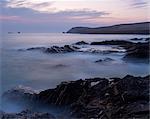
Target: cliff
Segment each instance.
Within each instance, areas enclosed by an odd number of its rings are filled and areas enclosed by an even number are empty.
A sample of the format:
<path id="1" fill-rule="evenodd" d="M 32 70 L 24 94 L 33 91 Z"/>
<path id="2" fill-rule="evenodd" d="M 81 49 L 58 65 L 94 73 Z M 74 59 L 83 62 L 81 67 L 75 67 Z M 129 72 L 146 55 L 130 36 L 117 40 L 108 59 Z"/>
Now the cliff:
<path id="1" fill-rule="evenodd" d="M 149 30 L 150 22 L 142 22 L 140 23 L 136 23 L 126 24 L 122 24 L 110 26 L 102 27 L 93 28 L 85 27 L 74 27 L 72 28 L 68 31 L 65 33 L 72 33 L 87 34 L 149 34 Z"/>

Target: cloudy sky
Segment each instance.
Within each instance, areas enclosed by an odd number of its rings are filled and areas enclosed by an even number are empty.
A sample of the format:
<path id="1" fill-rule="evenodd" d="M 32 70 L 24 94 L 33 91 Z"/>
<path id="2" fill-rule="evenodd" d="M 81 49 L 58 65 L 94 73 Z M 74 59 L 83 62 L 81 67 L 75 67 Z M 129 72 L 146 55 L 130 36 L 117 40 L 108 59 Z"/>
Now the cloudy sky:
<path id="1" fill-rule="evenodd" d="M 124 23 L 143 22 L 148 21 L 149 16 L 148 13 L 148 7 L 149 3 L 147 2 L 150 0 L 0 0 L 0 6 L 1 10 L 0 15 L 0 23 L 2 26 L 2 31 L 6 32 L 10 31 L 33 32 L 59 32 L 66 31 L 72 27 L 77 26 L 83 26 L 94 27 L 112 25 L 117 24 Z"/>

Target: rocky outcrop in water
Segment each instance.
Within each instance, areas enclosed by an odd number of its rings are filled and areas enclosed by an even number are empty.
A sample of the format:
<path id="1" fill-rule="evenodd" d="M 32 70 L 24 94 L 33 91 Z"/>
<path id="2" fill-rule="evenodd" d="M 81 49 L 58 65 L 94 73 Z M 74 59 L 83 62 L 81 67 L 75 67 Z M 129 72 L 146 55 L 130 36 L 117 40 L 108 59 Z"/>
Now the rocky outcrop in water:
<path id="1" fill-rule="evenodd" d="M 88 45 L 87 43 L 83 43 L 82 41 L 80 42 L 78 42 L 72 45 L 66 45 L 62 47 L 57 46 L 47 47 L 34 47 L 26 49 L 28 51 L 37 50 L 41 51 L 45 53 L 51 53 L 49 54 L 58 53 L 65 53 L 76 52 L 91 53 L 99 53 L 103 54 L 116 53 L 120 53 L 124 52 L 124 50 L 118 49 L 116 48 L 112 50 L 102 50 L 94 48 L 88 47 L 89 46 L 84 47 L 84 45 Z M 23 50 L 19 49 L 22 51 L 25 51 Z M 80 45 L 82 46 L 79 46 Z"/>
<path id="2" fill-rule="evenodd" d="M 33 100 L 32 103 L 37 102 L 43 105 L 45 104 L 51 106 L 49 105 L 63 106 L 67 106 L 72 110 L 69 112 L 71 118 L 79 118 L 88 119 L 92 118 L 97 119 L 97 118 L 106 119 L 122 119 L 135 118 L 148 119 L 149 117 L 149 107 L 148 109 L 149 101 L 149 76 L 143 77 L 136 77 L 128 75 L 123 78 L 111 78 L 111 80 L 103 78 L 96 78 L 81 80 L 67 82 L 63 82 L 55 88 L 54 89 L 50 89 L 43 91 L 38 94 L 33 94 L 33 98 L 29 100 Z M 17 101 L 12 99 L 11 99 L 13 101 Z"/>
<path id="3" fill-rule="evenodd" d="M 133 45 L 129 46 L 127 46 L 125 47 L 127 51 L 125 52 L 127 52 L 124 58 L 127 59 L 132 59 L 136 58 L 141 59 L 145 59 L 143 58 L 149 59 L 149 53 L 150 55 L 149 46 L 149 42 L 145 43 L 137 43 Z"/>
<path id="4" fill-rule="evenodd" d="M 126 56 L 125 54 L 124 59 L 128 60 L 133 59 L 149 59 L 149 53 L 150 55 L 149 46 L 149 42 L 138 43 L 134 43 L 129 41 L 119 40 L 113 40 L 109 41 L 95 42 L 90 43 L 92 44 L 90 45 L 117 45 L 124 48 L 125 50 L 126 48 Z"/>
<path id="5" fill-rule="evenodd" d="M 145 41 L 146 41 L 150 42 L 150 37 L 146 38 L 145 37 Z"/>
<path id="6" fill-rule="evenodd" d="M 92 42 L 89 44 L 83 41 L 78 42 L 72 45 L 65 45 L 61 47 L 57 46 L 47 47 L 34 47 L 26 49 L 27 51 L 34 50 L 39 50 L 45 53 L 64 53 L 75 52 L 92 53 L 99 53 L 103 54 L 114 53 L 126 53 L 126 55 L 122 58 L 125 60 L 141 59 L 148 60 L 149 58 L 149 53 L 150 55 L 149 48 L 149 38 L 135 38 L 130 40 L 139 40 L 144 39 L 148 41 L 143 42 L 139 42 L 137 43 L 129 41 L 121 40 L 114 40 L 106 41 L 96 42 Z M 100 50 L 89 46 L 93 46 L 95 45 L 108 45 L 115 46 L 115 48 L 111 50 Z M 84 46 L 85 45 L 87 46 Z"/>
<path id="7" fill-rule="evenodd" d="M 66 45 L 62 47 L 57 46 L 53 46 L 48 48 L 44 47 L 35 47 L 29 48 L 26 50 L 40 50 L 46 53 L 62 53 L 73 52 L 77 50 L 79 48 L 74 46 L 68 45 Z"/>
<path id="8" fill-rule="evenodd" d="M 133 42 L 122 40 L 109 40 L 111 41 L 106 41 L 96 42 L 92 42 L 91 45 L 120 45 L 118 46 L 122 45 L 120 46 L 125 45 L 132 45 L 133 43 Z"/>
<path id="9" fill-rule="evenodd" d="M 21 86 L 17 86 L 19 87 L 16 87 L 12 89 L 5 92 L 2 96 L 2 102 L 9 102 L 13 104 L 24 105 L 26 106 L 24 107 L 30 107 L 32 103 L 32 100 L 33 102 L 35 96 L 34 96 L 37 92 L 34 91 L 28 87 Z"/>
<path id="10" fill-rule="evenodd" d="M 48 113 L 35 112 L 28 110 L 24 110 L 26 111 L 23 111 L 19 113 L 8 113 L 0 112 L 0 119 L 56 119 L 53 115 Z"/>
<path id="11" fill-rule="evenodd" d="M 54 89 L 52 89 L 46 90 L 41 92 L 37 95 L 39 100 L 42 102 L 46 103 L 47 104 L 62 105 L 68 105 L 72 104 L 72 103 L 77 101 L 78 99 L 82 94 L 84 90 L 84 87 L 85 89 L 87 84 L 84 83 L 87 83 L 82 80 L 77 80 L 79 81 L 63 82 Z"/>
<path id="12" fill-rule="evenodd" d="M 142 38 L 133 38 L 129 40 L 133 41 L 139 41 L 144 39 Z"/>
<path id="13" fill-rule="evenodd" d="M 107 57 L 107 58 L 96 60 L 95 63 L 106 63 L 115 61 L 115 60 Z"/>
<path id="14" fill-rule="evenodd" d="M 90 44 L 84 41 L 80 41 L 74 44 L 75 45 L 87 45 Z"/>

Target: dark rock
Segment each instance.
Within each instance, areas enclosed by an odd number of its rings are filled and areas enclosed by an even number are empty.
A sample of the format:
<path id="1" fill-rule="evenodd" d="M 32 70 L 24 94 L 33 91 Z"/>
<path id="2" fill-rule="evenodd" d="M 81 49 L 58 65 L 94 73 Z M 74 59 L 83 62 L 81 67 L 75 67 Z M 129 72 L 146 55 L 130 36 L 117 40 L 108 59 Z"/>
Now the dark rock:
<path id="1" fill-rule="evenodd" d="M 120 24 L 111 26 L 101 27 L 92 28 L 86 27 L 75 27 L 71 28 L 68 32 L 67 30 L 67 33 L 72 33 L 87 34 L 149 34 L 149 28 L 150 22 L 141 22 L 143 23 L 138 23 L 124 24 Z"/>
<path id="2" fill-rule="evenodd" d="M 150 42 L 150 37 L 146 38 L 145 37 L 145 41 L 146 41 Z"/>
<path id="3" fill-rule="evenodd" d="M 150 54 L 149 49 L 149 43 L 148 42 L 146 43 L 137 43 L 128 47 L 126 47 L 126 51 L 127 49 L 126 53 L 127 52 L 124 58 L 125 59 L 135 59 L 133 58 L 145 59 L 145 58 L 149 59 L 149 52 Z"/>
<path id="4" fill-rule="evenodd" d="M 42 50 L 42 51 L 46 49 L 45 47 L 34 47 L 26 49 L 27 50 Z"/>
<path id="5" fill-rule="evenodd" d="M 75 50 L 76 49 L 72 46 L 66 45 L 63 47 L 53 46 L 50 48 L 48 48 L 44 51 L 47 53 L 61 53 L 74 52 Z"/>
<path id="6" fill-rule="evenodd" d="M 117 53 L 123 52 L 125 51 L 113 50 L 107 50 L 103 51 L 96 49 L 90 48 L 88 49 L 87 47 L 86 51 L 83 47 L 83 49 L 80 47 L 75 46 L 77 45 L 66 45 L 62 47 L 57 46 L 53 46 L 48 48 L 44 47 L 34 47 L 26 49 L 27 50 L 37 50 L 41 51 L 45 53 L 62 53 L 77 52 L 92 53 L 102 53 L 102 54 Z M 24 51 L 26 50 L 19 49 L 19 51 Z M 79 42 L 78 44 L 80 44 Z M 82 42 L 81 44 L 83 44 Z"/>
<path id="7" fill-rule="evenodd" d="M 110 58 L 106 58 L 103 60 L 107 62 L 110 61 L 114 61 L 114 59 Z"/>
<path id="8" fill-rule="evenodd" d="M 38 103 L 42 104 L 50 105 L 54 105 L 59 107 L 63 106 L 67 106 L 71 109 L 70 114 L 72 118 L 89 118 L 114 119 L 118 118 L 122 119 L 122 118 L 126 119 L 131 118 L 141 118 L 145 119 L 145 118 L 149 119 L 149 110 L 148 106 L 149 102 L 149 76 L 143 77 L 136 77 L 128 75 L 123 78 L 111 78 L 111 82 L 107 79 L 103 78 L 94 78 L 82 80 L 73 81 L 67 82 L 63 82 L 55 88 L 42 91 L 38 94 L 31 94 L 29 95 L 34 95 L 33 97 L 26 94 L 23 93 L 23 98 L 30 96 L 35 101 L 31 102 L 33 103 L 38 100 Z M 11 98 L 14 102 L 18 100 Z M 13 95 L 15 94 L 9 93 L 9 95 Z"/>
<path id="9" fill-rule="evenodd" d="M 91 45 L 127 45 L 134 44 L 132 42 L 123 40 L 112 40 L 110 41 L 106 41 L 96 42 L 92 42 Z"/>
<path id="10" fill-rule="evenodd" d="M 87 45 L 90 44 L 84 41 L 80 41 L 80 42 L 75 43 L 75 45 Z"/>
<path id="11" fill-rule="evenodd" d="M 103 62 L 103 60 L 101 59 L 97 60 L 96 59 L 95 63 Z"/>
<path id="12" fill-rule="evenodd" d="M 126 119 L 131 118 L 135 118 L 139 117 L 144 119 L 145 118 L 149 119 L 149 111 L 148 107 L 149 97 L 148 98 L 149 92 L 149 76 L 145 77 L 136 77 L 130 76 L 128 75 L 122 79 L 116 78 L 112 81 L 108 82 L 108 81 L 102 83 L 104 84 L 99 83 L 91 88 L 92 91 L 88 91 L 87 95 L 81 98 L 80 96 L 80 101 L 78 101 L 71 107 L 75 110 L 71 113 L 76 117 L 89 118 L 100 118 L 104 119 L 111 118 L 109 119 L 124 118 Z M 88 102 L 86 101 L 89 100 Z"/>
<path id="13" fill-rule="evenodd" d="M 113 60 L 115 59 L 107 58 L 103 58 L 105 59 L 100 59 L 94 62 L 96 63 L 109 62 L 115 61 Z"/>
<path id="14" fill-rule="evenodd" d="M 14 32 L 8 32 L 8 34 L 12 34 Z"/>
<path id="15" fill-rule="evenodd" d="M 4 93 L 3 92 L 2 99 L 2 100 L 6 101 L 4 100 L 8 101 L 6 100 L 11 101 L 13 102 L 14 101 L 20 103 L 18 102 L 23 102 L 27 101 L 32 98 L 33 95 L 37 93 L 36 92 L 30 89 L 26 88 L 22 86 L 18 86 L 20 87 L 16 87 L 12 89 L 7 91 Z"/>
<path id="16" fill-rule="evenodd" d="M 139 41 L 144 39 L 142 38 L 133 38 L 129 40 L 133 41 Z"/>
<path id="17" fill-rule="evenodd" d="M 32 90 L 28 89 L 24 87 L 18 87 L 14 88 L 3 93 L 1 100 L 1 104 L 2 108 L 9 108 L 7 107 L 12 105 L 16 106 L 19 106 L 24 109 L 30 108 L 28 109 L 30 109 L 34 107 L 35 107 L 37 101 L 35 96 L 36 94 L 36 92 Z"/>
<path id="18" fill-rule="evenodd" d="M 72 104 L 72 103 L 77 101 L 78 99 L 82 94 L 87 87 L 88 90 L 88 86 L 87 83 L 82 80 L 77 80 L 79 81 L 63 82 L 54 89 L 52 89 L 40 92 L 38 95 L 39 101 L 40 99 L 42 103 L 43 102 L 50 104 L 61 105 L 68 105 Z"/>
<path id="19" fill-rule="evenodd" d="M 26 50 L 38 50 L 42 51 L 46 53 L 62 53 L 73 52 L 77 50 L 78 48 L 74 46 L 68 45 L 66 45 L 62 47 L 57 46 L 53 46 L 49 48 L 43 47 L 37 47 L 29 48 Z"/>
<path id="20" fill-rule="evenodd" d="M 58 65 L 54 65 L 53 68 L 62 68 L 67 67 L 67 65 L 61 64 L 56 64 Z"/>
<path id="21" fill-rule="evenodd" d="M 24 110 L 26 111 L 23 111 L 19 113 L 0 113 L 0 115 L 1 119 L 55 119 L 55 117 L 51 114 L 47 113 L 35 112 L 28 110 Z"/>
<path id="22" fill-rule="evenodd" d="M 125 60 L 140 59 L 149 59 L 149 53 L 150 55 L 149 48 L 149 42 L 139 43 L 135 43 L 128 41 L 118 40 L 114 41 L 116 40 L 112 40 L 110 41 L 94 42 L 91 43 L 91 45 L 119 45 L 119 46 L 124 48 L 125 50 L 126 48 L 126 55 L 124 57 Z"/>

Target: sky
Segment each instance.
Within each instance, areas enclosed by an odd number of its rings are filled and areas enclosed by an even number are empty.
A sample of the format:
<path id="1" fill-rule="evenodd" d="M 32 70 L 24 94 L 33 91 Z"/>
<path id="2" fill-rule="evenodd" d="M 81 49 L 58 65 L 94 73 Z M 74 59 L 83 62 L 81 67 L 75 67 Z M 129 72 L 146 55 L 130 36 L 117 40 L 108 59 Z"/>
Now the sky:
<path id="1" fill-rule="evenodd" d="M 63 32 L 68 30 L 72 27 L 80 26 L 91 27 L 95 27 L 106 26 L 125 23 L 144 22 L 149 21 L 150 16 L 148 12 L 150 4 L 149 0 L 0 0 L 0 9 L 1 7 L 0 16 L 0 23 L 2 32 L 18 32 L 16 31 L 25 32 Z"/>

